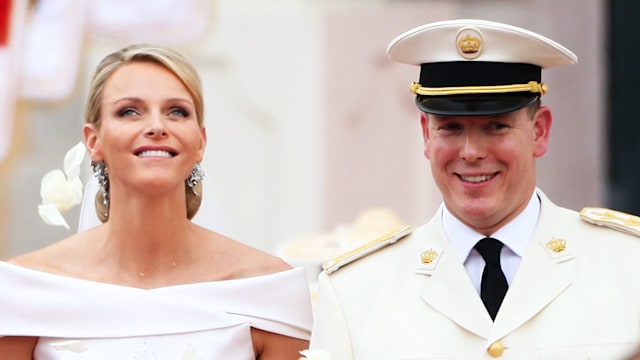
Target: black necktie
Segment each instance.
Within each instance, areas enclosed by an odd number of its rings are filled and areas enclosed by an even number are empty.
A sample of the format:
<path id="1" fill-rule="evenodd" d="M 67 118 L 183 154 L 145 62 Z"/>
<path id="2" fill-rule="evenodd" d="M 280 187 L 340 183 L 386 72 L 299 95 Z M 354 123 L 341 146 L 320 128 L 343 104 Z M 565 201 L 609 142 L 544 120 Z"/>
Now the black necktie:
<path id="1" fill-rule="evenodd" d="M 496 315 L 506 293 L 508 286 L 505 276 L 501 268 L 500 261 L 500 254 L 503 244 L 498 240 L 491 238 L 483 238 L 474 246 L 483 258 L 485 262 L 485 266 L 482 274 L 481 285 L 481 298 L 492 319 L 495 319 Z"/>

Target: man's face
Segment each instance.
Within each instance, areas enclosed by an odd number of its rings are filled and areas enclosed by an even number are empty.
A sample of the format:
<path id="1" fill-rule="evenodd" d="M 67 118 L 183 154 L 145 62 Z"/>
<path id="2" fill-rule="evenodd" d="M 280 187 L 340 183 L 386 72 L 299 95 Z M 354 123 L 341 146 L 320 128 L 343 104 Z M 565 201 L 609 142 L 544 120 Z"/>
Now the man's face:
<path id="1" fill-rule="evenodd" d="M 421 120 L 425 144 L 425 155 L 430 160 L 431 168 L 435 181 L 441 192 L 446 206 L 458 219 L 482 234 L 489 235 L 511 220 L 525 208 L 533 192 L 536 182 L 535 159 L 543 155 L 547 149 L 552 118 L 550 110 L 546 107 L 541 107 L 531 116 L 526 108 L 510 113 L 494 116 L 441 116 L 423 113 Z"/>

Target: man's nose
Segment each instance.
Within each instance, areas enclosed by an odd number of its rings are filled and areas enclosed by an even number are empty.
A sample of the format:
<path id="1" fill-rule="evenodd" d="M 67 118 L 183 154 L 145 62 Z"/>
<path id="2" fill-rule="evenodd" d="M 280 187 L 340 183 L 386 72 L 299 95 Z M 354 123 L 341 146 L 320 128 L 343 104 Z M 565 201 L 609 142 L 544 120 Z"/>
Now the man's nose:
<path id="1" fill-rule="evenodd" d="M 486 157 L 486 151 L 482 137 L 477 134 L 473 133 L 469 133 L 464 137 L 462 146 L 460 154 L 461 158 L 467 161 L 474 161 Z"/>

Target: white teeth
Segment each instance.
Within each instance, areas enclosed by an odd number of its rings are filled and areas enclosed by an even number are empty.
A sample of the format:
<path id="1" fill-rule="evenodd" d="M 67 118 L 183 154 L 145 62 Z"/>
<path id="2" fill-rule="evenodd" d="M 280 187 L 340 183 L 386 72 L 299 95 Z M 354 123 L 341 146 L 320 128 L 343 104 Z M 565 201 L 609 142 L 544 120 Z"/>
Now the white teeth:
<path id="1" fill-rule="evenodd" d="M 171 154 L 167 151 L 157 150 L 147 150 L 149 151 L 144 151 L 138 154 L 138 156 L 143 158 L 148 157 L 159 157 L 170 158 Z"/>
<path id="2" fill-rule="evenodd" d="M 459 176 L 465 181 L 473 183 L 478 183 L 492 179 L 495 176 L 493 175 L 488 175 L 468 176 L 461 176 L 463 175 Z"/>

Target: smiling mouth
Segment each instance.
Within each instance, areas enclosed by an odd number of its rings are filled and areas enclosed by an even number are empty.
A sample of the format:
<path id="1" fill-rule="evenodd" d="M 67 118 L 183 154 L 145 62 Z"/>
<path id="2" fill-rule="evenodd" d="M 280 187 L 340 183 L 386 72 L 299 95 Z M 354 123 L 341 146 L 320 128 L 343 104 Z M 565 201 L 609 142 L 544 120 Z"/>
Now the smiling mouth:
<path id="1" fill-rule="evenodd" d="M 466 176 L 458 174 L 457 175 L 460 179 L 466 182 L 475 183 L 479 183 L 483 182 L 488 181 L 494 178 L 498 173 L 496 172 L 497 173 L 490 174 L 478 175 L 470 176 Z"/>
<path id="2" fill-rule="evenodd" d="M 176 155 L 177 154 L 172 152 L 161 150 L 145 150 L 147 151 L 143 151 L 136 154 L 137 156 L 142 158 L 155 157 L 166 158 L 170 158 Z"/>

